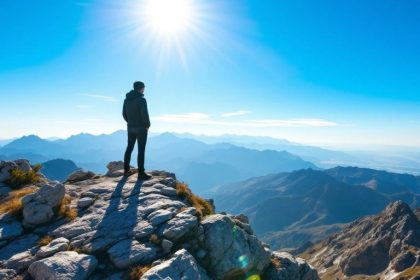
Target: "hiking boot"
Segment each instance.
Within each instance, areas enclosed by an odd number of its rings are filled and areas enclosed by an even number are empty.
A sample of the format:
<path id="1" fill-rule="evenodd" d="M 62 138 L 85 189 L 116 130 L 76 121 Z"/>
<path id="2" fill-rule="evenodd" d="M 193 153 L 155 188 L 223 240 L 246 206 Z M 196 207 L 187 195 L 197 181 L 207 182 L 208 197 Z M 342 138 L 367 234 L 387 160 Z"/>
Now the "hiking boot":
<path id="1" fill-rule="evenodd" d="M 130 171 L 125 171 L 124 173 L 124 177 L 128 177 L 136 173 L 136 171 L 134 170 L 128 170 Z"/>
<path id="2" fill-rule="evenodd" d="M 152 176 L 144 172 L 143 173 L 139 173 L 138 178 L 140 180 L 148 180 L 152 178 Z"/>

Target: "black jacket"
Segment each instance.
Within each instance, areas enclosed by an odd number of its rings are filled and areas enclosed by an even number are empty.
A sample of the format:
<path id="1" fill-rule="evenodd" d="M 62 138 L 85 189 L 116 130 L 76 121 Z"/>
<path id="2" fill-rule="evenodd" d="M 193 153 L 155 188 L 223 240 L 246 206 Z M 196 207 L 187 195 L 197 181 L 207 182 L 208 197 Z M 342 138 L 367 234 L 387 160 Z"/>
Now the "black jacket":
<path id="1" fill-rule="evenodd" d="M 128 128 L 150 128 L 150 122 L 147 105 L 146 98 L 145 100 L 144 95 L 133 90 L 126 94 L 126 99 L 124 100 L 123 111 L 123 116 L 126 122 Z"/>

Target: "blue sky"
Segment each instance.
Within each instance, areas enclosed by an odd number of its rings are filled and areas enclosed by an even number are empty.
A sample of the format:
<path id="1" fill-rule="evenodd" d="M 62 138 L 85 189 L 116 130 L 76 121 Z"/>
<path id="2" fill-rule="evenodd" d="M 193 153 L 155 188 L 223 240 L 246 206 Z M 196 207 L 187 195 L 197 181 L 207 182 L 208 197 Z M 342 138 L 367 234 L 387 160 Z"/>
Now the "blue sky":
<path id="1" fill-rule="evenodd" d="M 271 136 L 309 144 L 339 147 L 358 147 L 380 145 L 413 146 L 420 147 L 420 80 L 420 2 L 415 0 L 385 1 L 298 1 L 215 0 L 209 1 L 190 0 L 192 18 L 190 26 L 178 34 L 164 36 L 148 25 L 143 13 L 147 1 L 75 0 L 6 0 L 0 2 L 0 89 L 2 120 L 0 124 L 0 139 L 32 134 L 64 137 L 82 132 L 108 133 L 125 127 L 121 114 L 121 105 L 134 80 L 143 80 L 146 84 L 146 95 L 152 120 L 152 132 L 171 131 L 210 134 L 230 133 Z"/>

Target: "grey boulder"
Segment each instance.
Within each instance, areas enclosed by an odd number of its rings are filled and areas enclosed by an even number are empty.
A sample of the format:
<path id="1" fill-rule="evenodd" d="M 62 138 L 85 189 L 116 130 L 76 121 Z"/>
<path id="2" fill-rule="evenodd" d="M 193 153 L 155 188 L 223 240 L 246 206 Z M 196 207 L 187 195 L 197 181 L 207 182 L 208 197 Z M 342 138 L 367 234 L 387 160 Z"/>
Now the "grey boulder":
<path id="1" fill-rule="evenodd" d="M 164 209 L 159 209 L 149 214 L 148 219 L 151 225 L 155 226 L 161 224 L 166 221 L 172 218 L 173 217 L 173 213 L 171 211 Z"/>
<path id="2" fill-rule="evenodd" d="M 179 213 L 172 219 L 168 221 L 163 232 L 164 237 L 170 240 L 175 241 L 179 240 L 192 230 L 198 225 L 198 220 L 196 216 L 196 210 L 193 206 Z"/>
<path id="3" fill-rule="evenodd" d="M 244 230 L 237 226 L 233 220 L 228 215 L 217 214 L 208 217 L 201 223 L 204 229 L 204 235 L 203 245 L 208 254 L 204 259 L 209 276 L 215 279 L 223 279 L 236 276 L 236 275 L 253 270 L 260 274 L 270 264 L 271 260 L 270 252 L 266 250 L 261 242 L 253 235 L 248 234 Z"/>
<path id="4" fill-rule="evenodd" d="M 48 257 L 58 252 L 67 250 L 69 244 L 69 240 L 65 238 L 61 237 L 53 240 L 47 245 L 42 247 L 37 251 L 36 256 L 40 258 L 43 258 Z"/>
<path id="5" fill-rule="evenodd" d="M 164 280 L 168 279 L 175 280 L 187 280 L 191 279 L 198 280 L 208 280 L 210 279 L 196 261 L 193 256 L 184 249 L 181 249 L 174 254 L 173 257 L 168 260 L 163 262 L 147 271 L 139 280 Z"/>
<path id="6" fill-rule="evenodd" d="M 12 215 L 8 213 L 6 214 L 0 215 L 0 241 L 4 240 L 8 240 L 20 236 L 23 231 L 23 229 L 21 223 L 12 216 Z"/>
<path id="7" fill-rule="evenodd" d="M 57 208 L 60 204 L 65 194 L 65 187 L 59 183 L 54 185 L 49 185 L 47 184 L 41 187 L 37 192 L 27 195 L 22 198 L 23 210 L 23 224 L 28 227 L 32 227 L 44 224 L 51 220 L 54 215 L 54 208 Z"/>
<path id="8" fill-rule="evenodd" d="M 106 176 L 111 177 L 118 177 L 123 175 L 124 173 L 124 162 L 122 161 L 112 161 L 108 163 L 107 167 L 108 171 L 106 174 Z M 133 168 L 131 165 L 130 168 Z"/>
<path id="9" fill-rule="evenodd" d="M 29 266 L 28 273 L 36 280 L 44 280 L 67 279 L 80 280 L 87 279 L 96 267 L 97 265 L 97 261 L 95 257 L 83 254 L 79 254 L 73 251 L 68 251 L 64 252 L 60 252 L 51 257 L 36 261 Z"/>
<path id="10" fill-rule="evenodd" d="M 83 197 L 78 200 L 78 207 L 81 208 L 85 208 L 93 204 L 94 203 L 94 199 L 90 197 Z"/>
<path id="11" fill-rule="evenodd" d="M 18 168 L 19 169 L 25 172 L 28 172 L 32 170 L 32 168 L 28 160 L 24 159 L 20 159 L 13 161 L 17 164 Z"/>
<path id="12" fill-rule="evenodd" d="M 73 183 L 74 183 L 86 180 L 91 179 L 97 175 L 91 171 L 77 170 L 70 174 L 66 181 L 66 182 Z"/>
<path id="13" fill-rule="evenodd" d="M 316 270 L 311 267 L 307 262 L 300 258 L 294 258 L 291 254 L 284 252 L 273 252 L 272 257 L 277 266 L 273 266 L 267 273 L 267 278 L 273 280 L 320 280 Z"/>
<path id="14" fill-rule="evenodd" d="M 11 178 L 10 177 L 12 176 L 10 175 L 10 171 L 14 169 L 18 169 L 18 165 L 15 162 L 11 161 L 0 161 L 0 182 L 4 182 Z"/>
<path id="15" fill-rule="evenodd" d="M 154 261 L 160 257 L 158 250 L 159 248 L 154 245 L 150 243 L 142 244 L 135 240 L 128 239 L 119 242 L 110 248 L 108 251 L 111 261 L 118 269 L 123 269 L 136 264 L 146 264 L 150 263 Z"/>

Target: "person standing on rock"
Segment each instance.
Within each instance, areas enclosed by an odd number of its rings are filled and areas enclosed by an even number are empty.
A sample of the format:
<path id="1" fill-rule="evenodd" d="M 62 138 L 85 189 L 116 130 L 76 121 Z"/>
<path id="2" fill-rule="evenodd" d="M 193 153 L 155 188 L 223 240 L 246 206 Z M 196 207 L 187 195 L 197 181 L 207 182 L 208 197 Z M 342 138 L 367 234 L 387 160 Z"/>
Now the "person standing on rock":
<path id="1" fill-rule="evenodd" d="M 150 126 L 150 122 L 146 100 L 144 97 L 145 86 L 143 82 L 137 81 L 133 83 L 133 90 L 126 94 L 126 99 L 124 100 L 123 111 L 123 117 L 127 123 L 128 142 L 124 157 L 124 176 L 128 177 L 134 173 L 130 168 L 131 155 L 137 140 L 138 148 L 138 156 L 137 160 L 138 168 L 138 178 L 141 180 L 147 180 L 151 178 L 150 174 L 145 173 L 144 163 L 145 159 L 145 152 L 148 130 Z"/>

